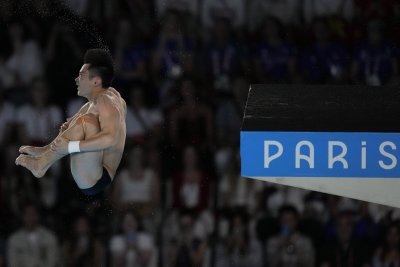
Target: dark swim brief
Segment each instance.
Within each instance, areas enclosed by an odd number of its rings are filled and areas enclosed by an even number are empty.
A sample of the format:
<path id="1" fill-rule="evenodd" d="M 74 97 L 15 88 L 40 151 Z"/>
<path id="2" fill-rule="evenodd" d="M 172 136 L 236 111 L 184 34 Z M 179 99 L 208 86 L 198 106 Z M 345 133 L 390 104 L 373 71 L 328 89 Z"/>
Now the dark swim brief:
<path id="1" fill-rule="evenodd" d="M 96 184 L 89 188 L 83 189 L 79 189 L 86 195 L 95 195 L 101 192 L 110 184 L 112 180 L 108 172 L 104 167 L 102 176 L 96 183 Z"/>

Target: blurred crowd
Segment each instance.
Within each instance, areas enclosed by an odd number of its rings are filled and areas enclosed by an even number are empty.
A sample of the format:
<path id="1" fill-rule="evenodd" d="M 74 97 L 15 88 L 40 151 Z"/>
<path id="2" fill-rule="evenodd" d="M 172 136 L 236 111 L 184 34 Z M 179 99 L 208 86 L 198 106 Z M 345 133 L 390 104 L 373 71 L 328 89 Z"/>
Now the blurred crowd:
<path id="1" fill-rule="evenodd" d="M 166 267 L 295 267 L 325 267 L 348 266 L 395 267 L 400 265 L 400 210 L 384 206 L 254 180 L 240 176 L 239 133 L 249 86 L 254 83 L 277 84 L 334 84 L 399 85 L 400 31 L 400 2 L 395 0 L 133 0 L 35 0 L 0 0 L 0 266 L 45 267 L 57 266 Z M 113 56 L 117 73 L 113 85 L 127 101 L 127 142 L 122 163 L 112 185 L 102 194 L 91 197 L 82 195 L 70 175 L 68 158 L 51 167 L 45 177 L 38 179 L 25 170 L 14 165 L 20 145 L 45 145 L 55 137 L 62 122 L 76 112 L 85 100 L 76 96 L 75 78 L 81 66 L 86 49 L 100 46 L 109 49 Z"/>

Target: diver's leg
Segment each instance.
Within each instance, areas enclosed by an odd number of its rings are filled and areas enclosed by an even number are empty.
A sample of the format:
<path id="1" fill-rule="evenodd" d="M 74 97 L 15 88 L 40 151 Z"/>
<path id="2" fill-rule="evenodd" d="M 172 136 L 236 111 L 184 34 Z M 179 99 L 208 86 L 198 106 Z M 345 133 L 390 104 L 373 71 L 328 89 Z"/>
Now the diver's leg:
<path id="1" fill-rule="evenodd" d="M 67 123 L 69 123 L 69 125 L 66 129 L 62 129 L 63 127 L 62 125 L 59 133 L 56 138 L 54 138 L 52 142 L 51 142 L 47 145 L 41 147 L 33 146 L 21 146 L 19 149 L 19 153 L 28 154 L 26 155 L 34 156 L 38 156 L 42 153 L 49 149 L 52 143 L 69 128 L 69 126 L 75 124 L 77 119 L 79 118 L 78 116 L 74 116 L 66 121 L 63 125 L 64 125 Z"/>
<path id="2" fill-rule="evenodd" d="M 34 176 L 39 178 L 43 176 L 51 165 L 56 161 L 65 156 L 57 153 L 51 149 L 48 149 L 39 156 L 35 157 L 27 155 L 20 155 L 16 160 L 16 164 L 25 167 L 32 172 Z M 72 170 L 74 175 L 78 175 L 80 180 L 86 175 L 95 175 L 97 178 L 97 174 L 102 172 L 102 152 L 87 152 L 81 153 L 71 154 L 71 160 L 74 159 L 73 167 L 78 168 L 80 171 Z M 100 130 L 97 118 L 93 115 L 89 114 L 81 115 L 73 124 L 70 124 L 69 128 L 63 132 L 61 136 L 69 140 L 77 141 L 84 140 L 89 134 L 89 137 Z M 83 154 L 82 156 L 76 158 L 77 154 Z"/>
<path id="3" fill-rule="evenodd" d="M 102 163 L 103 159 L 103 151 L 99 151 L 95 152 L 85 152 L 75 153 L 70 155 L 70 160 L 71 172 L 75 181 L 79 188 L 84 189 L 91 187 L 101 178 L 103 171 L 103 167 Z M 100 131 L 100 126 L 98 120 L 94 115 L 89 114 L 85 116 L 83 123 L 85 132 L 83 139 L 89 138 L 96 134 Z"/>

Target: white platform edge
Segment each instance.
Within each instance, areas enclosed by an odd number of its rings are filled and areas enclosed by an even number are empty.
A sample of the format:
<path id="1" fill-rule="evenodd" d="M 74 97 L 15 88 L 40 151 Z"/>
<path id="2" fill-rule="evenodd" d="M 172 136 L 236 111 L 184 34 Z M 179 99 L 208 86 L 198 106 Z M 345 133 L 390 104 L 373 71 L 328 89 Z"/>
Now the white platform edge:
<path id="1" fill-rule="evenodd" d="M 255 179 L 304 189 L 341 196 L 374 203 L 400 208 L 400 178 L 331 178 L 327 177 L 319 178 L 315 177 L 311 178 L 303 177 L 278 177 L 248 176 L 244 178 L 248 178 Z"/>

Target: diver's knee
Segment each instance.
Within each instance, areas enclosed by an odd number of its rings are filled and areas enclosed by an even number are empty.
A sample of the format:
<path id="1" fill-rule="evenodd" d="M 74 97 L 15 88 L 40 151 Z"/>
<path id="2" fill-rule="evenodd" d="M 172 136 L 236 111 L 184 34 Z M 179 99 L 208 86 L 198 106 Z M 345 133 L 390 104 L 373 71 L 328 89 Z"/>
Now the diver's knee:
<path id="1" fill-rule="evenodd" d="M 86 114 L 80 116 L 80 121 L 83 122 L 91 124 L 97 126 L 99 126 L 98 117 L 93 114 L 90 113 Z"/>
<path id="2" fill-rule="evenodd" d="M 95 115 L 91 114 L 86 114 L 81 116 L 79 122 L 85 127 L 93 127 L 98 130 L 100 127 L 98 119 Z"/>

